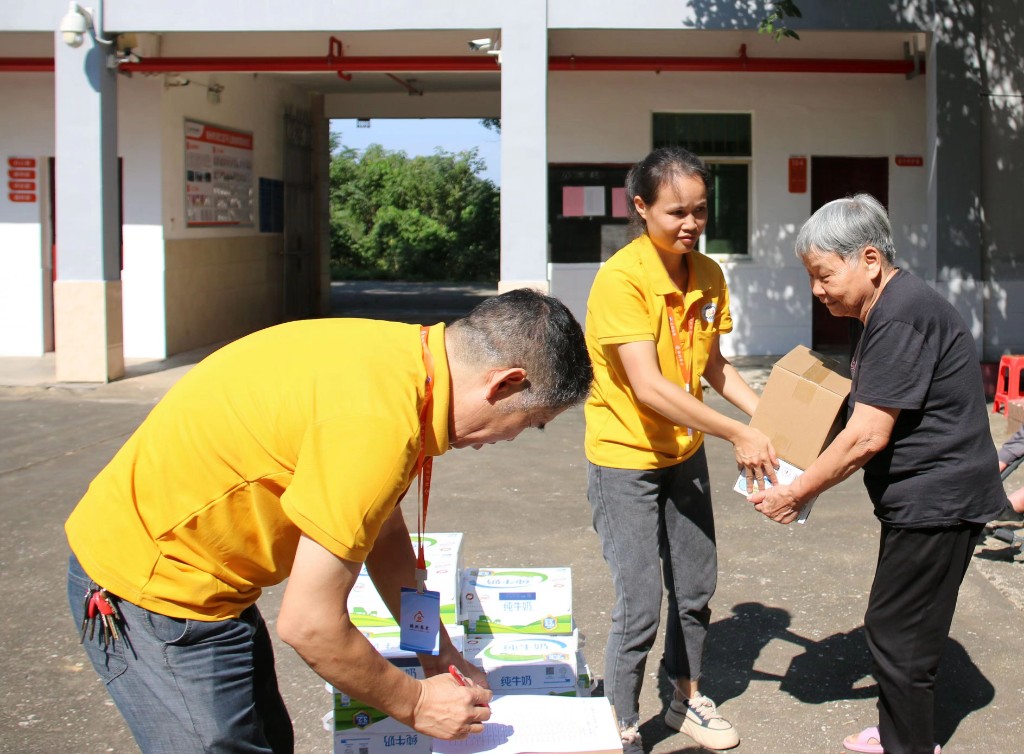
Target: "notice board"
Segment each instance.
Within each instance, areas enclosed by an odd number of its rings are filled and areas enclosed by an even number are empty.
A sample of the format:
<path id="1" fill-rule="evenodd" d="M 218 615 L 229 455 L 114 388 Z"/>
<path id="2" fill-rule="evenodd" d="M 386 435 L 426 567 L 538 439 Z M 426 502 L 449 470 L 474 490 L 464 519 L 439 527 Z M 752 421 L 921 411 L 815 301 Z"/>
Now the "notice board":
<path id="1" fill-rule="evenodd" d="M 222 226 L 252 226 L 254 221 L 253 148 L 253 134 L 187 119 L 185 123 L 185 201 L 186 223 L 187 227 Z"/>
<path id="2" fill-rule="evenodd" d="M 629 220 L 627 202 L 624 184 L 629 165 L 609 164 L 554 164 L 549 166 L 548 185 L 550 248 L 550 263 L 593 263 L 602 261 L 602 239 L 609 231 L 625 230 Z M 615 244 L 615 250 L 626 243 Z"/>

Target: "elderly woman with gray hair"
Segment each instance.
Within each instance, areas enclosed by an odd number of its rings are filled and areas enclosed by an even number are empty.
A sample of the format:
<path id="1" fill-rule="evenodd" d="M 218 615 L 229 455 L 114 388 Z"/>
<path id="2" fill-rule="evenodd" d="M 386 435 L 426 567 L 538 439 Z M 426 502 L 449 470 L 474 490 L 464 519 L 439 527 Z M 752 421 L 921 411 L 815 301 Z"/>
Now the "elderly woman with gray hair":
<path id="1" fill-rule="evenodd" d="M 792 523 L 809 500 L 863 468 L 863 479 L 881 526 L 879 553 L 864 622 L 879 691 L 878 724 L 844 739 L 847 751 L 883 754 L 929 754 L 940 751 L 934 740 L 934 680 L 956 606 L 959 589 L 983 527 L 1006 503 L 989 428 L 981 373 L 973 337 L 953 306 L 917 277 L 897 267 L 890 224 L 883 206 L 870 195 L 862 194 L 825 204 L 803 225 L 795 248 L 808 272 L 812 292 L 834 316 L 857 318 L 865 327 L 851 363 L 852 383 L 849 418 L 844 429 L 805 473 L 788 486 L 776 486 L 749 496 L 756 509 L 779 523 Z"/>

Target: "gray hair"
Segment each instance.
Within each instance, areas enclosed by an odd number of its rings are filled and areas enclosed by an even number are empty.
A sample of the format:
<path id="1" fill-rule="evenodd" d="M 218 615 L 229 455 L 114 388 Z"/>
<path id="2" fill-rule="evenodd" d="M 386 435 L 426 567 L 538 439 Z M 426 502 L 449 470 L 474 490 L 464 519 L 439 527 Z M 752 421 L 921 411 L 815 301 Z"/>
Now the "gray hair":
<path id="1" fill-rule="evenodd" d="M 454 354 L 466 364 L 500 368 L 519 367 L 526 370 L 528 385 L 508 406 L 508 411 L 559 410 L 582 402 L 589 394 L 593 372 L 582 329 L 567 307 L 559 300 L 528 289 L 516 289 L 483 301 L 466 316 L 453 322 L 447 330 L 453 337 Z"/>
<path id="2" fill-rule="evenodd" d="M 895 264 L 895 253 L 890 222 L 885 209 L 879 201 L 868 193 L 860 193 L 853 196 L 834 200 L 822 206 L 804 223 L 797 237 L 795 246 L 796 254 L 802 259 L 816 252 L 836 253 L 848 262 L 867 246 L 872 246 L 878 249 L 890 265 Z"/>

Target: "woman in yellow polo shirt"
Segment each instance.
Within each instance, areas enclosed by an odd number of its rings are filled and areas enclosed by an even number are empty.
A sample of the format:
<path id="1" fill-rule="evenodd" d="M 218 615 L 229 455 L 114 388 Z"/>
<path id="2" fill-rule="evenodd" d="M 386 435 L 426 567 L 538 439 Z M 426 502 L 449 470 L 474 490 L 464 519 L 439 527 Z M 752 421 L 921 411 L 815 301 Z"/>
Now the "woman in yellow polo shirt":
<path id="1" fill-rule="evenodd" d="M 703 432 L 732 442 L 737 462 L 751 485 L 775 480 L 777 457 L 766 435 L 703 404 L 701 378 L 746 414 L 752 415 L 759 398 L 719 350 L 719 335 L 732 329 L 726 283 L 718 264 L 695 250 L 707 220 L 708 169 L 699 158 L 680 147 L 657 149 L 628 171 L 626 186 L 632 218 L 642 233 L 617 253 L 598 271 L 587 305 L 586 338 L 596 377 L 585 409 L 589 502 L 617 593 L 605 661 L 605 691 L 618 713 L 625 754 L 640 754 L 639 699 L 646 660 L 658 630 L 663 582 L 670 599 L 663 666 L 675 686 L 674 698 L 664 717 L 667 725 L 685 733 L 707 749 L 728 749 L 740 743 L 736 729 L 717 712 L 714 702 L 699 692 L 703 649 L 710 617 L 709 602 L 717 585 L 717 553 Z"/>

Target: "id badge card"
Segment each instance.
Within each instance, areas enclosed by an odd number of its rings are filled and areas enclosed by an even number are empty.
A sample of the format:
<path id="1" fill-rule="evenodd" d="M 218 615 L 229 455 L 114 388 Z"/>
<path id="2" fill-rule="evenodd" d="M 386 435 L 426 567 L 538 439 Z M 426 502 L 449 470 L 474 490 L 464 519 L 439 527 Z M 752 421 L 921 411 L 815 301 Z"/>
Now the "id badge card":
<path id="1" fill-rule="evenodd" d="M 400 609 L 400 648 L 403 650 L 434 655 L 439 655 L 440 605 L 440 592 L 425 590 L 422 593 L 411 587 L 402 587 Z"/>

